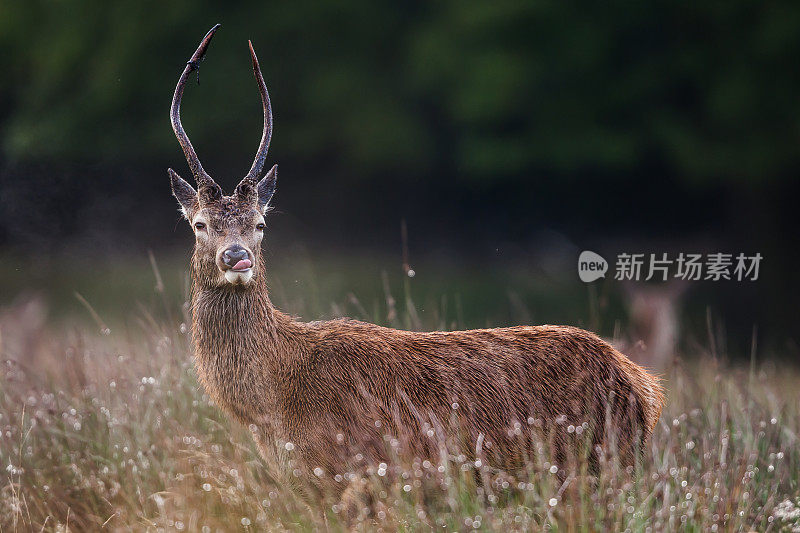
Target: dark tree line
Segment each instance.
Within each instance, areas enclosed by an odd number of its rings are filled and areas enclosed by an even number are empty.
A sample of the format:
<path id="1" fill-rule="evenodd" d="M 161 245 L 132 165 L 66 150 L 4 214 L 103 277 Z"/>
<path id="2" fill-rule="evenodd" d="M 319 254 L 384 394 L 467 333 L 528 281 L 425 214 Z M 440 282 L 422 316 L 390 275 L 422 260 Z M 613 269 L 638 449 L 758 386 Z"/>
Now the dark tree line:
<path id="1" fill-rule="evenodd" d="M 800 5 L 789 2 L 608 2 L 578 6 L 563 2 L 503 1 L 378 2 L 362 0 L 239 3 L 223 7 L 208 2 L 72 1 L 3 2 L 0 11 L 2 151 L 6 159 L 159 161 L 175 155 L 175 143 L 165 122 L 167 103 L 182 62 L 214 21 L 224 23 L 201 73 L 202 90 L 191 89 L 185 113 L 192 135 L 210 157 L 240 162 L 253 149 L 253 132 L 258 132 L 258 101 L 248 67 L 245 39 L 252 38 L 260 52 L 276 107 L 276 149 L 284 156 L 347 169 L 355 181 L 380 173 L 448 171 L 448 178 L 524 180 L 540 169 L 581 174 L 634 172 L 651 160 L 685 180 L 758 181 L 787 179 L 797 167 L 800 138 L 800 69 L 795 68 L 800 46 Z"/>

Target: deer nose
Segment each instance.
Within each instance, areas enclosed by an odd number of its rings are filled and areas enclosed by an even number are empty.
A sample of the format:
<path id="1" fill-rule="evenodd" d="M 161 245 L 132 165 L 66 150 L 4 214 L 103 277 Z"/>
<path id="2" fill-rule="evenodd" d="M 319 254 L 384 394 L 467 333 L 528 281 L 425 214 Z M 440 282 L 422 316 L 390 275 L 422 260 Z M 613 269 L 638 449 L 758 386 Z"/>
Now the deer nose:
<path id="1" fill-rule="evenodd" d="M 222 255 L 222 260 L 225 265 L 233 270 L 245 270 L 250 268 L 252 264 L 248 257 L 249 255 L 247 251 L 244 247 L 238 245 L 234 245 L 224 251 Z"/>

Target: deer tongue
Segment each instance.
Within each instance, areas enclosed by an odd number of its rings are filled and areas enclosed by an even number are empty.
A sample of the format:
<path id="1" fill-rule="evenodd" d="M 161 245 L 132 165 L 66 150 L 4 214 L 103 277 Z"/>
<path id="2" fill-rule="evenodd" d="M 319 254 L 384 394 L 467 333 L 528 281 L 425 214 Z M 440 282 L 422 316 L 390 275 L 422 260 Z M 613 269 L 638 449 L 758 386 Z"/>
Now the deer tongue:
<path id="1" fill-rule="evenodd" d="M 252 264 L 250 260 L 248 259 L 244 259 L 239 261 L 232 267 L 232 270 L 237 271 L 247 270 L 247 269 L 251 268 Z"/>

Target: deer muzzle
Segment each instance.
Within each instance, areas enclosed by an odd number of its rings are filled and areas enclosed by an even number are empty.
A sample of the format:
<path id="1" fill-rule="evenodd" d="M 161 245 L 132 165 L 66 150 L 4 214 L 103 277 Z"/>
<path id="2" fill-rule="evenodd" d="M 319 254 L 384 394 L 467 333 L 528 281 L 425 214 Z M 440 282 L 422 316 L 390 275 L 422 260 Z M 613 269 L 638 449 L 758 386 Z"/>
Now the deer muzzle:
<path id="1" fill-rule="evenodd" d="M 224 274 L 225 278 L 229 283 L 236 284 L 245 284 L 251 279 L 253 271 L 253 263 L 252 254 L 243 246 L 237 244 L 228 247 L 221 252 L 218 257 L 218 266 Z"/>

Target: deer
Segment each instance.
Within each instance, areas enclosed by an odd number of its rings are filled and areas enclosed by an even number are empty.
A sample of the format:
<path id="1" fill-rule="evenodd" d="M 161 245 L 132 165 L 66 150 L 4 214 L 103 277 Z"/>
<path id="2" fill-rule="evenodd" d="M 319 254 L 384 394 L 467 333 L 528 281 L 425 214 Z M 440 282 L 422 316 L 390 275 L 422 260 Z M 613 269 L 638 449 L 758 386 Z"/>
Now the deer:
<path id="1" fill-rule="evenodd" d="M 359 460 L 364 464 L 392 459 L 386 436 L 393 436 L 401 452 L 414 457 L 440 457 L 440 438 L 460 444 L 468 457 L 480 457 L 494 468 L 508 473 L 525 467 L 535 442 L 545 443 L 554 460 L 563 465 L 579 445 L 572 427 L 587 428 L 590 461 L 616 441 L 615 452 L 622 463 L 631 465 L 656 426 L 666 397 L 659 378 L 652 375 L 593 333 L 571 326 L 544 325 L 451 331 L 418 332 L 395 329 L 346 318 L 304 322 L 277 309 L 270 299 L 262 242 L 277 182 L 277 164 L 264 173 L 274 123 L 269 95 L 252 42 L 249 49 L 263 108 L 264 122 L 261 140 L 250 170 L 228 196 L 204 169 L 180 121 L 180 105 L 189 74 L 198 69 L 219 24 L 210 29 L 182 71 L 171 103 L 171 123 L 198 189 L 168 168 L 172 192 L 196 237 L 191 262 L 191 334 L 197 378 L 212 401 L 228 416 L 251 429 L 259 453 L 268 464 L 278 464 L 340 496 L 347 488 L 348 478 L 340 474 Z"/>
<path id="2" fill-rule="evenodd" d="M 689 285 L 681 280 L 673 280 L 665 284 L 652 286 L 627 284 L 622 285 L 622 295 L 630 317 L 629 335 L 627 346 L 623 345 L 633 360 L 654 369 L 666 369 L 675 359 L 681 331 L 680 324 L 680 313 Z"/>

